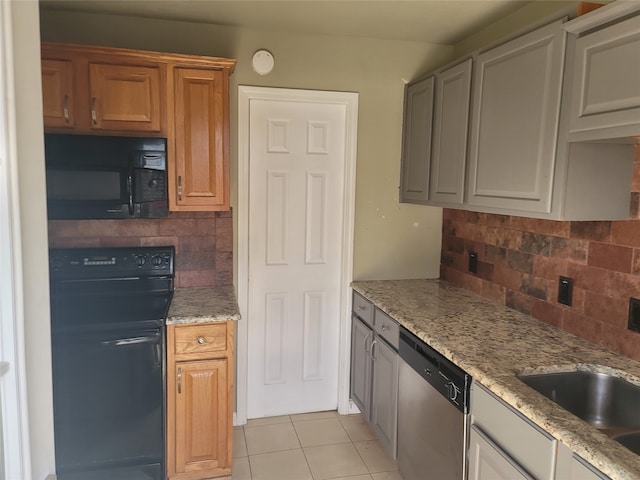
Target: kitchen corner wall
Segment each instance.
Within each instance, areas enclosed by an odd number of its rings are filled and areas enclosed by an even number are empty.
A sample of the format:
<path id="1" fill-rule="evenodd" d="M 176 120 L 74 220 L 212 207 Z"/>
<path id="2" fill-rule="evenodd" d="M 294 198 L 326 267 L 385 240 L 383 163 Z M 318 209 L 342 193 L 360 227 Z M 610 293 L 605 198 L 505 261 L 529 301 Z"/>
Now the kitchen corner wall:
<path id="1" fill-rule="evenodd" d="M 443 213 L 443 236 L 441 256 L 441 278 L 624 355 L 640 361 L 640 334 L 626 329 L 630 297 L 640 297 L 640 218 L 638 206 L 640 194 L 640 146 L 637 146 L 632 185 L 630 220 L 624 221 L 563 222 L 445 209 Z M 570 307 L 557 303 L 559 275 L 574 278 L 573 303 Z M 475 275 L 468 272 L 468 251 L 478 252 L 478 269 Z"/>
<path id="2" fill-rule="evenodd" d="M 49 246 L 53 248 L 74 247 L 141 246 L 156 246 L 173 245 L 176 249 L 175 268 L 176 272 L 175 287 L 229 285 L 233 284 L 233 237 L 231 212 L 170 212 L 168 218 L 162 219 L 90 220 L 61 220 L 49 221 Z"/>

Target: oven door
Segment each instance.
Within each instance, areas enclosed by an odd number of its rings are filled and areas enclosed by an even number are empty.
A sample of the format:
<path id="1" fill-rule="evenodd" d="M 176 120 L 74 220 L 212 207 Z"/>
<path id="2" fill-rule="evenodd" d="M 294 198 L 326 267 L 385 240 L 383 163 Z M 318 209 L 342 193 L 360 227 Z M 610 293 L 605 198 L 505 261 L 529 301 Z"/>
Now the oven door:
<path id="1" fill-rule="evenodd" d="M 137 328 L 133 325 L 128 329 L 101 331 L 78 329 L 74 332 L 52 332 L 54 424 L 58 480 L 114 480 L 159 480 L 164 478 L 164 328 Z"/>

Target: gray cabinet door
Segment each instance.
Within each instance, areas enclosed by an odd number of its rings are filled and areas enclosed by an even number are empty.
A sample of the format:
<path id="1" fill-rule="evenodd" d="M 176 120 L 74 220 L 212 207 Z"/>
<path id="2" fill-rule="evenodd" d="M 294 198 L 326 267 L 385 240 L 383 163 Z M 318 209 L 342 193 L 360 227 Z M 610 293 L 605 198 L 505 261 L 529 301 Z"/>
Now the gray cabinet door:
<path id="1" fill-rule="evenodd" d="M 473 206 L 491 207 L 530 212 L 550 212 L 558 129 L 566 35 L 559 20 L 478 55 L 475 67 L 473 105 L 470 137 L 468 203 Z"/>
<path id="2" fill-rule="evenodd" d="M 373 377 L 371 415 L 370 423 L 388 453 L 395 459 L 397 442 L 397 409 L 398 387 L 398 369 L 399 365 L 398 354 L 380 338 L 376 337 L 375 343 L 372 347 L 372 355 L 374 360 L 373 371 Z"/>
<path id="3" fill-rule="evenodd" d="M 640 135 L 640 15 L 576 39 L 574 71 L 570 125 L 570 141 L 606 139 Z"/>
<path id="4" fill-rule="evenodd" d="M 350 388 L 351 398 L 361 411 L 365 419 L 369 420 L 371 411 L 371 390 L 372 368 L 372 359 L 370 353 L 371 344 L 373 341 L 373 330 L 360 320 L 357 316 L 353 315 L 352 320 L 351 355 L 351 367 Z"/>
<path id="5" fill-rule="evenodd" d="M 532 478 L 512 459 L 479 430 L 475 425 L 471 427 L 469 442 L 469 472 L 468 476 L 469 480 L 532 480 Z"/>
<path id="6" fill-rule="evenodd" d="M 429 172 L 431 149 L 434 84 L 434 77 L 430 77 L 422 81 L 407 86 L 405 94 L 404 120 L 403 127 L 403 144 L 401 168 L 400 202 L 423 204 L 428 201 L 429 179 Z"/>
<path id="7" fill-rule="evenodd" d="M 429 199 L 436 204 L 463 204 L 464 195 L 465 169 L 467 153 L 467 141 L 469 118 L 472 60 L 470 57 L 469 59 L 436 75 L 433 147 L 431 162 Z"/>

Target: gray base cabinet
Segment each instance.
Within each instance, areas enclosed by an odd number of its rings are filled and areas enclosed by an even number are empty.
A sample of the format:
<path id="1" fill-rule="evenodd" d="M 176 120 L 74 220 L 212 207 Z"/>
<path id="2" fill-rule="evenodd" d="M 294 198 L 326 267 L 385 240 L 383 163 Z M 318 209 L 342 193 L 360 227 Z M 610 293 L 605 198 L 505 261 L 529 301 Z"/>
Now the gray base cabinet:
<path id="1" fill-rule="evenodd" d="M 472 426 L 470 431 L 469 450 L 469 480 L 533 480 L 531 476 L 529 475 L 496 444 L 480 430 L 476 426 Z"/>
<path id="2" fill-rule="evenodd" d="M 398 372 L 399 362 L 397 348 L 399 337 L 399 328 L 397 323 L 378 309 L 360 295 L 354 292 L 353 299 L 350 394 L 352 400 L 358 407 L 388 453 L 395 459 L 397 448 L 397 416 Z"/>
<path id="3" fill-rule="evenodd" d="M 367 420 L 370 421 L 371 402 L 372 369 L 373 365 L 372 358 L 370 354 L 371 346 L 373 339 L 373 329 L 366 324 L 355 315 L 352 315 L 352 322 L 351 353 L 351 371 L 350 386 L 351 398 Z"/>
<path id="4" fill-rule="evenodd" d="M 502 472 L 507 476 L 498 476 L 492 478 L 535 478 L 541 480 L 554 480 L 556 440 L 495 396 L 474 380 L 471 390 L 471 425 L 474 441 L 470 445 L 469 478 L 477 480 L 491 479 L 491 471 Z M 518 476 L 509 476 L 514 472 L 520 472 Z"/>
<path id="5" fill-rule="evenodd" d="M 392 457 L 396 458 L 397 427 L 398 368 L 399 364 L 398 353 L 389 346 L 381 339 L 376 339 L 373 348 L 373 361 L 374 359 L 372 390 L 373 397 L 370 423 L 386 450 L 391 453 Z"/>

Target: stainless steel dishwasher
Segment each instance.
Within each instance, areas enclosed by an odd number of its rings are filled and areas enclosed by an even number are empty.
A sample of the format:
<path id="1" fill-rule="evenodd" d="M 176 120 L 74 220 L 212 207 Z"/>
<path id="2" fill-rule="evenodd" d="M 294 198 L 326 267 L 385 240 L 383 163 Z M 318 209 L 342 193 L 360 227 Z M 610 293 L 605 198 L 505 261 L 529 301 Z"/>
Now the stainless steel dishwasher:
<path id="1" fill-rule="evenodd" d="M 404 480 L 462 480 L 466 478 L 467 466 L 465 456 L 468 433 L 469 392 L 471 381 L 470 376 L 406 329 L 401 326 L 399 347 L 400 363 L 399 377 L 397 457 L 399 470 Z"/>

